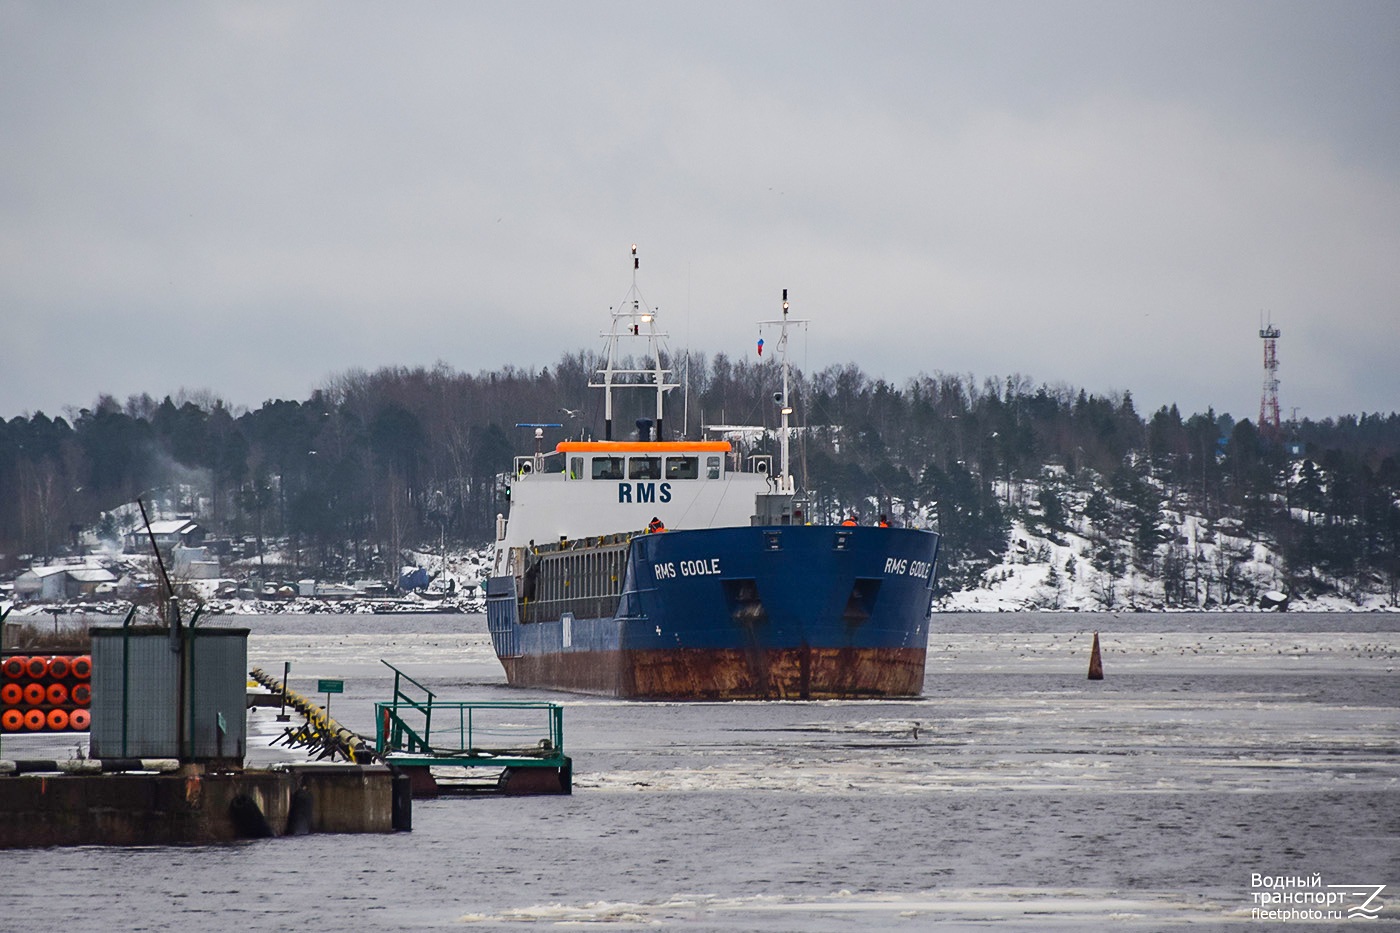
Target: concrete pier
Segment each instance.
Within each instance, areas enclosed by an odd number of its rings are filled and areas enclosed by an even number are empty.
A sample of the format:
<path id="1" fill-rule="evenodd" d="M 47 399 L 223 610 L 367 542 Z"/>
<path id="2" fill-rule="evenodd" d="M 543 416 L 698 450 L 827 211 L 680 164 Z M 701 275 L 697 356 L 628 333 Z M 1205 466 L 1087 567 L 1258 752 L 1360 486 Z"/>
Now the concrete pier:
<path id="1" fill-rule="evenodd" d="M 407 779 L 400 778 L 400 799 L 395 798 L 395 777 L 385 765 L 284 765 L 273 769 L 208 773 L 198 766 L 186 766 L 175 774 L 149 773 L 76 774 L 36 772 L 24 767 L 4 768 L 10 775 L 0 775 L 0 848 L 83 845 L 203 844 L 307 832 L 384 833 L 411 825 Z"/>

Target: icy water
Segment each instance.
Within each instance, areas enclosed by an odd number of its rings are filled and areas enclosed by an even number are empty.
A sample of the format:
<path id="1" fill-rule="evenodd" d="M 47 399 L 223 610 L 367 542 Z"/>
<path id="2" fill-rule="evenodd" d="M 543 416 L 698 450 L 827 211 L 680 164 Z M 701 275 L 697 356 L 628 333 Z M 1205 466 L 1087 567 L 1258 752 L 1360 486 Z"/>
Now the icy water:
<path id="1" fill-rule="evenodd" d="M 250 663 L 278 675 L 290 660 L 292 688 L 314 695 L 317 678 L 343 678 L 347 693 L 332 698 L 332 715 L 353 728 L 372 733 L 372 703 L 391 693 L 391 661 L 448 699 L 549 698 L 565 703 L 566 745 L 576 767 L 573 797 L 416 800 L 411 834 L 297 837 L 205 848 L 55 849 L 0 853 L 0 928 L 7 930 L 675 929 L 720 931 L 1226 929 L 1335 929 L 1360 920 L 1266 922 L 1250 914 L 1267 888 L 1251 876 L 1317 878 L 1322 885 L 1389 885 L 1376 927 L 1400 929 L 1400 614 L 945 614 L 934 620 L 924 697 L 912 701 L 689 704 L 641 703 L 506 689 L 481 616 L 231 616 L 220 622 L 251 627 Z M 1106 680 L 1085 680 L 1091 634 L 1100 630 Z M 255 734 L 275 734 L 267 713 L 250 723 Z M 23 755 L 7 738 L 5 757 Z"/>

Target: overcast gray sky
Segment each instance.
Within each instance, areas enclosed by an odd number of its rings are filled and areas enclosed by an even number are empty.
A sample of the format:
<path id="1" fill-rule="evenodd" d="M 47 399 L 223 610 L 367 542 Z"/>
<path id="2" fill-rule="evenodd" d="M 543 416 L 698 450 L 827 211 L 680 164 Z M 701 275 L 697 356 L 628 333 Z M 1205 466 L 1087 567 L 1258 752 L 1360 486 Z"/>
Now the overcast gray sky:
<path id="1" fill-rule="evenodd" d="M 1261 312 L 1280 327 L 1281 407 L 1311 418 L 1400 407 L 1400 2 L 1314 2 L 406 3 L 284 2 L 69 3 L 0 1 L 0 417 L 89 406 L 98 396 L 207 390 L 236 406 L 299 398 L 346 369 L 445 364 L 465 371 L 550 365 L 564 352 L 592 347 L 631 282 L 629 244 L 640 244 L 642 293 L 659 308 L 676 348 L 752 355 L 759 320 L 774 316 L 782 287 L 812 328 L 793 358 L 809 369 L 846 361 L 894 382 L 934 370 L 1072 384 L 1100 394 L 1130 390 L 1144 414 L 1165 402 L 1257 418 L 1262 377 Z"/>

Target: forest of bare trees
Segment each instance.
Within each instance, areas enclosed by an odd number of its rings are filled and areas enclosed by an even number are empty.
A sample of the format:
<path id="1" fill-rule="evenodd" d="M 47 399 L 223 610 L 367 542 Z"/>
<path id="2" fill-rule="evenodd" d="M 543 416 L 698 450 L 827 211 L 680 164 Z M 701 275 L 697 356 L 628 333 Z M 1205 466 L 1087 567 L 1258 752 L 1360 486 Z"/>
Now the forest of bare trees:
<path id="1" fill-rule="evenodd" d="M 1182 556 L 1162 517 L 1173 509 L 1232 522 L 1283 555 L 1292 585 L 1313 590 L 1380 582 L 1400 590 L 1400 414 L 1361 415 L 1286 425 L 1281 437 L 1262 434 L 1254 423 L 1208 412 L 1182 416 L 1174 406 L 1141 416 L 1129 396 L 1097 396 L 1072 387 L 937 373 L 894 385 L 849 365 L 796 375 L 797 440 L 794 469 L 818 516 L 854 508 L 936 528 L 944 533 L 944 581 L 963 585 L 1004 553 L 1013 516 L 1054 528 L 1078 510 L 1128 544 L 1106 548 L 1098 561 L 1133 561 L 1143 571 L 1169 580 Z M 443 539 L 462 547 L 484 543 L 502 503 L 497 479 L 515 455 L 532 450 L 531 432 L 517 423 L 560 423 L 550 440 L 602 434 L 601 396 L 587 386 L 601 360 L 582 351 L 540 371 L 509 368 L 469 375 L 445 367 L 349 372 L 302 400 L 272 400 L 251 411 L 235 411 L 214 397 L 99 399 L 90 407 L 52 418 L 42 413 L 0 421 L 0 551 L 6 571 L 71 551 L 82 529 L 115 535 L 111 510 L 140 496 L 164 495 L 219 536 L 285 540 L 309 564 L 330 571 L 369 570 L 411 546 Z M 776 425 L 772 363 L 697 354 L 670 362 L 687 387 L 668 399 L 667 433 L 698 436 L 704 424 Z M 640 412 L 620 411 L 614 422 L 628 425 Z"/>

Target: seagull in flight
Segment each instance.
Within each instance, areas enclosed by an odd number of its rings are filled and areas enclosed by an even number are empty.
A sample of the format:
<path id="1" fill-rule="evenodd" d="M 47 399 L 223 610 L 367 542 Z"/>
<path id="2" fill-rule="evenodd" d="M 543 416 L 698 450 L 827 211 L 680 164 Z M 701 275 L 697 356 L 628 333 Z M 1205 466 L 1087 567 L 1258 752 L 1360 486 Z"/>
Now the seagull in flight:
<path id="1" fill-rule="evenodd" d="M 580 414 L 580 410 L 575 410 L 561 407 L 557 410 L 571 418 L 576 418 Z"/>

